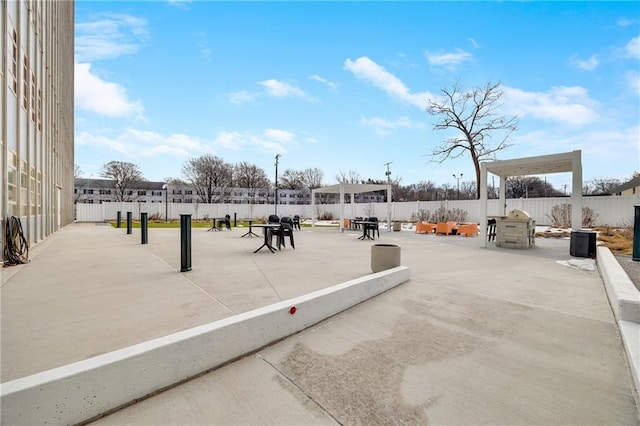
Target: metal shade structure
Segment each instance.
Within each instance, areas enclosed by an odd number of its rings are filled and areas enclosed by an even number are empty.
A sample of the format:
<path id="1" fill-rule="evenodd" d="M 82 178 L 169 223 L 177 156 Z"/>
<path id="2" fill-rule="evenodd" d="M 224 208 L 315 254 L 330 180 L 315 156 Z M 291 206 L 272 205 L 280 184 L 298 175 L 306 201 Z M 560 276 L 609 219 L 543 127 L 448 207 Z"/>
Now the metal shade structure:
<path id="1" fill-rule="evenodd" d="M 315 193 L 333 193 L 340 194 L 340 232 L 344 230 L 344 194 L 350 194 L 352 208 L 354 204 L 354 194 L 385 190 L 387 195 L 387 230 L 391 232 L 391 185 L 385 184 L 351 184 L 343 183 L 339 184 L 313 189 L 311 195 L 312 221 L 313 227 L 317 218 L 315 212 Z M 353 209 L 352 209 L 351 215 L 353 218 Z"/>
<path id="2" fill-rule="evenodd" d="M 520 176 L 559 173 L 572 172 L 572 189 L 571 203 L 572 207 L 571 222 L 572 229 L 577 230 L 582 229 L 582 176 L 581 149 L 570 152 L 507 160 L 503 160 L 481 163 L 480 186 L 480 213 L 478 217 L 482 218 L 480 226 L 480 235 L 486 235 L 487 225 L 487 174 L 491 173 L 500 177 L 499 197 L 502 208 L 502 215 L 506 215 L 506 178 L 513 176 Z M 483 238 L 481 242 L 482 247 L 487 247 L 487 239 Z"/>

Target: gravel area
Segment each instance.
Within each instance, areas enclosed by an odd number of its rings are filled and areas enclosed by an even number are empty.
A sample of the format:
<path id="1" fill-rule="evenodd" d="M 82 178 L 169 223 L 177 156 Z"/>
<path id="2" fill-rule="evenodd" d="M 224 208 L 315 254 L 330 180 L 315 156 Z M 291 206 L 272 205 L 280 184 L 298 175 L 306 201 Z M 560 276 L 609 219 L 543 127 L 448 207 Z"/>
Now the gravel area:
<path id="1" fill-rule="evenodd" d="M 625 255 L 614 255 L 618 262 L 625 271 L 629 277 L 636 287 L 640 290 L 640 261 L 634 261 L 631 256 Z"/>

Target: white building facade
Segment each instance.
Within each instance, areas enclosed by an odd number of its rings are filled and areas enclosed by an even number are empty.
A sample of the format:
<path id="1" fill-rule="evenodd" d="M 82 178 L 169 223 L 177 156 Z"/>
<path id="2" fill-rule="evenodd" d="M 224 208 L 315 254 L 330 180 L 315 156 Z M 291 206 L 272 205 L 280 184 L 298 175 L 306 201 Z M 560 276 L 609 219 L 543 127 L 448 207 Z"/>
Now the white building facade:
<path id="1" fill-rule="evenodd" d="M 4 1 L 0 3 L 0 44 L 2 51 L 0 62 L 0 100 L 2 104 L 0 126 L 0 215 L 3 231 L 8 217 L 20 218 L 25 238 L 29 244 L 37 243 L 73 220 L 74 154 L 74 1 L 16 0 Z"/>

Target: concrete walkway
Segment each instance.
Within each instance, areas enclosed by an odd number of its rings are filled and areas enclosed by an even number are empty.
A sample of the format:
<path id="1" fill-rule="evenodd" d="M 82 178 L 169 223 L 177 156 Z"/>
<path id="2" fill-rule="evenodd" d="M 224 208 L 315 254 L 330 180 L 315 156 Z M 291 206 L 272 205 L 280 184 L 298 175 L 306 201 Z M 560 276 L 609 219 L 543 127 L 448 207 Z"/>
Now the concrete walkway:
<path id="1" fill-rule="evenodd" d="M 574 269 L 556 262 L 569 259 L 569 240 L 536 239 L 537 247 L 527 250 L 479 248 L 477 238 L 433 236 L 402 232 L 382 232 L 378 242 L 399 244 L 402 248 L 402 264 L 410 267 L 412 280 L 300 333 L 221 368 L 97 420 L 95 424 L 470 424 L 638 424 L 638 410 L 620 337 L 598 272 Z M 192 271 L 180 273 L 179 230 L 149 229 L 149 245 L 140 245 L 139 229 L 127 236 L 124 229 L 74 223 L 32 250 L 32 263 L 2 270 L 1 380 L 5 382 L 281 301 L 369 274 L 370 242 L 358 240 L 359 232 L 304 228 L 295 234 L 296 251 L 288 247 L 275 255 L 265 250 L 252 253 L 261 243 L 261 238 L 239 238 L 245 230 L 213 232 L 195 228 L 192 233 Z"/>

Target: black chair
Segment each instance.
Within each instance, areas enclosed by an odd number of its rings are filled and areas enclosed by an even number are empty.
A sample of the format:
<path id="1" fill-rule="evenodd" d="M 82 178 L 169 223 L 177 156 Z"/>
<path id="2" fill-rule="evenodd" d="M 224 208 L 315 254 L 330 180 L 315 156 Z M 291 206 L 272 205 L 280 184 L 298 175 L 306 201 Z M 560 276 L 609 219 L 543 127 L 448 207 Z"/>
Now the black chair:
<path id="1" fill-rule="evenodd" d="M 298 215 L 294 215 L 293 220 L 293 228 L 296 229 L 300 230 L 300 216 Z"/>
<path id="2" fill-rule="evenodd" d="M 489 242 L 495 240 L 496 234 L 496 229 L 497 223 L 496 219 L 489 219 L 488 222 L 487 234 L 488 240 Z"/>
<path id="3" fill-rule="evenodd" d="M 280 219 L 278 215 L 273 214 L 268 217 L 268 223 L 280 223 Z"/>
<path id="4" fill-rule="evenodd" d="M 360 229 L 361 224 L 359 223 L 358 222 L 358 221 L 362 221 L 364 220 L 363 217 L 355 217 L 353 221 L 351 221 L 351 228 L 354 229 Z"/>
<path id="5" fill-rule="evenodd" d="M 366 222 L 372 222 L 370 223 L 366 223 L 365 226 L 367 233 L 371 232 L 371 237 L 374 238 L 377 231 L 378 238 L 380 236 L 379 231 L 378 217 L 369 217 Z"/>
<path id="6" fill-rule="evenodd" d="M 230 231 L 233 229 L 231 229 L 230 220 L 230 215 L 228 214 L 226 215 L 225 215 L 224 219 L 220 219 L 218 222 L 218 228 L 220 231 L 223 225 Z"/>
<path id="7" fill-rule="evenodd" d="M 293 222 L 290 217 L 282 217 L 280 224 L 280 228 L 272 229 L 271 236 L 277 236 L 277 240 L 278 250 L 280 250 L 282 246 L 286 247 L 285 238 L 288 237 L 292 248 L 295 249 Z"/>

